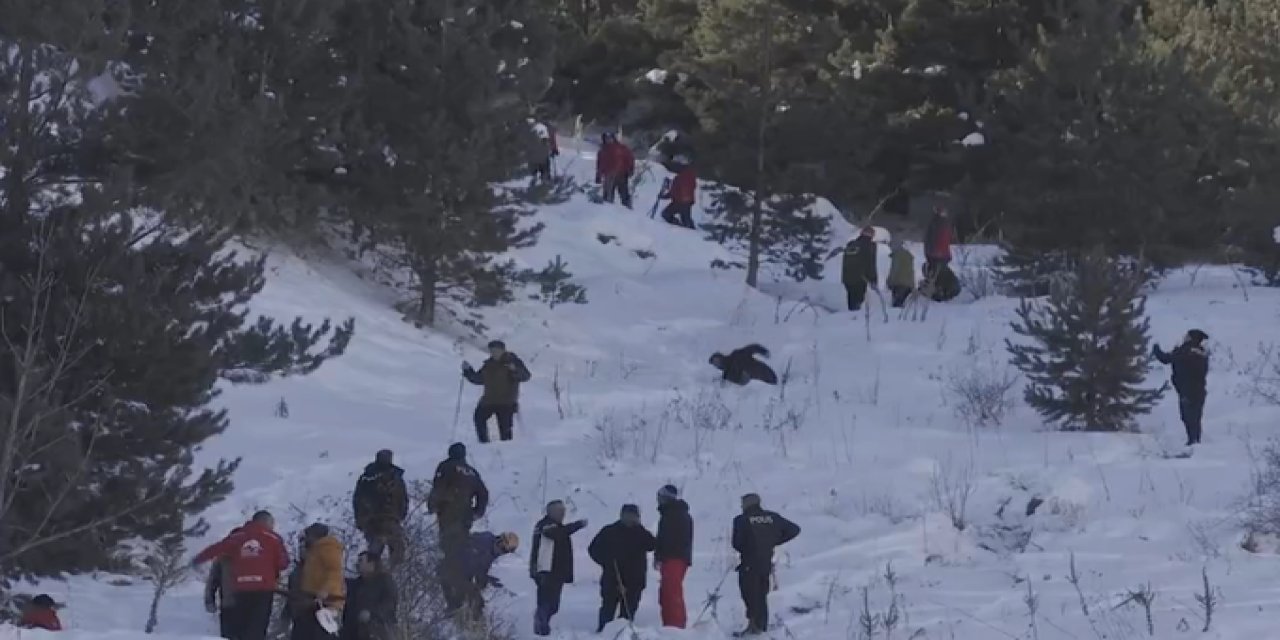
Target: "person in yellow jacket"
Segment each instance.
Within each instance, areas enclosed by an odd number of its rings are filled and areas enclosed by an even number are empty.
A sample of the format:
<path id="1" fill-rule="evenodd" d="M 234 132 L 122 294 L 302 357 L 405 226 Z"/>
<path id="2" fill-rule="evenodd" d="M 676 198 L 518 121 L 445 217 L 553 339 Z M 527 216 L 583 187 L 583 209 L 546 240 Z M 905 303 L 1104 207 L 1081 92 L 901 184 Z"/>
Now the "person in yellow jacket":
<path id="1" fill-rule="evenodd" d="M 291 610 L 293 617 L 291 640 L 328 640 L 334 637 L 334 632 L 326 628 L 320 619 L 327 619 L 334 623 L 341 618 L 341 611 L 345 602 L 344 551 L 342 543 L 330 534 L 329 527 L 316 522 L 304 531 L 306 554 L 300 570 L 301 574 Z"/>
<path id="2" fill-rule="evenodd" d="M 890 269 L 886 283 L 892 295 L 892 307 L 899 308 L 904 306 L 906 301 L 916 286 L 915 280 L 914 257 L 905 247 L 902 241 L 896 239 L 891 242 L 890 263 Z"/>

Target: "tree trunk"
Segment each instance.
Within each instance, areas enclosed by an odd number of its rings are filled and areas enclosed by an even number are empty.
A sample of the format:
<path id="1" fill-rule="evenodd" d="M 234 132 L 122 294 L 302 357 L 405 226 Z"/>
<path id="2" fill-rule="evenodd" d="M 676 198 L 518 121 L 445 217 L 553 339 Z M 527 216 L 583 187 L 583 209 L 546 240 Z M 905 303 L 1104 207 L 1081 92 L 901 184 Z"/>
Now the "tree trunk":
<path id="1" fill-rule="evenodd" d="M 423 326 L 434 326 L 436 318 L 436 309 L 438 298 L 436 287 L 438 279 L 437 267 L 433 259 L 420 262 L 415 272 L 419 280 L 419 293 L 418 308 L 416 314 L 415 322 Z"/>
<path id="2" fill-rule="evenodd" d="M 757 135 L 757 171 L 748 250 L 747 285 L 754 288 L 758 286 L 758 276 L 760 267 L 761 241 L 761 227 L 763 223 L 763 210 L 765 197 L 765 172 L 766 136 L 771 98 L 772 48 L 772 4 L 766 1 L 762 38 L 763 60 L 760 83 L 760 108 Z"/>

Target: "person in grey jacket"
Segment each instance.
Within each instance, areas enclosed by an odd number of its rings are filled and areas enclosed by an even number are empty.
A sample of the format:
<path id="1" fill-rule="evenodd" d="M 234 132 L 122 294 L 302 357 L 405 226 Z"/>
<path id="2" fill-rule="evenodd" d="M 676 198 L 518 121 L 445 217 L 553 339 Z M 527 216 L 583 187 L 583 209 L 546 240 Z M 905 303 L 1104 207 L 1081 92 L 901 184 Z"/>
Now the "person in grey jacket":
<path id="1" fill-rule="evenodd" d="M 585 519 L 565 525 L 566 507 L 561 500 L 553 500 L 546 507 L 545 516 L 535 526 L 532 537 L 530 560 L 530 575 L 537 585 L 537 603 L 535 613 L 534 633 L 543 637 L 550 634 L 550 620 L 559 610 L 563 585 L 572 583 L 574 579 L 573 550 L 571 536 L 588 525 Z"/>

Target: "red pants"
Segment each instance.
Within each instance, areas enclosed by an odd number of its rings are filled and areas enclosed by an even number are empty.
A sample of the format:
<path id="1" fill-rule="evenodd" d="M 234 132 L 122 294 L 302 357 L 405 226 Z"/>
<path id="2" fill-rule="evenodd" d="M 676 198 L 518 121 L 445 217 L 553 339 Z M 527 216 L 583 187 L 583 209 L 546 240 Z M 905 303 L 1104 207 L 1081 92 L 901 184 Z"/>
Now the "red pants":
<path id="1" fill-rule="evenodd" d="M 686 628 L 687 616 L 683 590 L 683 582 L 689 566 L 685 561 L 676 559 L 662 560 L 659 567 L 660 575 L 659 601 L 661 612 L 662 623 L 664 627 Z"/>

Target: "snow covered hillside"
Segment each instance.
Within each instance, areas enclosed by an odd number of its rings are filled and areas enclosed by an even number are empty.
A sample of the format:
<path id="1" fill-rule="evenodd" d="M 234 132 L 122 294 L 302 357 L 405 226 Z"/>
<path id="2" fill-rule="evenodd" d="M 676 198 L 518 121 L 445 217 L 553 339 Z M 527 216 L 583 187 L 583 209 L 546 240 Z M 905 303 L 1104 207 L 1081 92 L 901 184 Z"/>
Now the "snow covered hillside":
<path id="1" fill-rule="evenodd" d="M 779 551 L 777 591 L 770 596 L 775 638 L 859 638 L 865 601 L 871 617 L 899 615 L 891 637 L 972 640 L 1149 637 L 1146 618 L 1128 592 L 1151 585 L 1154 637 L 1272 638 L 1280 604 L 1276 559 L 1244 553 L 1234 515 L 1249 483 L 1252 451 L 1271 438 L 1280 410 L 1253 404 L 1242 390 L 1278 310 L 1276 292 L 1250 288 L 1247 302 L 1228 269 L 1171 274 L 1148 302 L 1154 336 L 1167 347 L 1193 325 L 1209 332 L 1214 355 L 1204 444 L 1183 460 L 1176 401 L 1170 394 L 1134 435 L 1050 432 L 1020 403 L 1000 427 L 972 428 L 956 417 L 949 381 L 976 371 L 1002 376 L 1015 301 L 996 297 L 932 305 L 923 321 L 902 319 L 871 296 L 870 318 L 845 312 L 837 258 L 823 283 L 771 283 L 763 293 L 745 288 L 741 274 L 708 268 L 726 252 L 698 234 L 646 218 L 661 177 L 641 185 L 635 211 L 578 200 L 542 210 L 543 241 L 516 257 L 534 268 L 559 255 L 587 290 L 588 304 L 555 307 L 524 300 L 487 314 L 492 333 L 525 359 L 535 376 L 524 388 L 515 442 L 469 447 L 493 497 L 487 520 L 476 528 L 517 531 L 525 541 L 547 498 L 565 498 L 572 517 L 592 521 L 576 540 L 578 576 L 553 624 L 555 638 L 594 637 L 599 573 L 584 553 L 591 534 L 615 519 L 623 502 L 641 504 L 647 525 L 656 525 L 655 491 L 668 481 L 681 487 L 696 519 L 695 559 L 685 587 L 693 628 L 685 632 L 659 629 L 654 575 L 636 622 L 642 637 L 720 638 L 744 625 L 728 535 L 741 493 L 759 492 L 766 504 L 804 527 L 800 537 Z M 305 378 L 227 390 L 233 425 L 202 452 L 208 461 L 243 455 L 234 497 L 210 511 L 211 541 L 259 507 L 274 510 L 284 528 L 326 516 L 329 496 L 345 502 L 359 472 L 379 448 L 392 448 L 412 479 L 427 479 L 451 441 L 475 442 L 469 418 L 479 389 L 466 384 L 456 420 L 460 362 L 481 362 L 483 339 L 414 330 L 390 307 L 396 294 L 357 275 L 343 259 L 278 253 L 257 310 L 281 317 L 356 316 L 357 332 L 346 355 Z M 82 631 L 141 630 L 151 592 L 146 584 L 119 586 L 86 578 L 42 585 L 65 608 L 63 624 Z M 706 358 L 753 341 L 768 346 L 784 385 L 722 388 Z M 518 637 L 529 637 L 534 587 L 527 577 L 527 548 L 494 569 L 516 596 L 498 595 L 493 606 L 513 621 Z M 164 601 L 160 631 L 192 637 L 216 634 L 215 621 L 203 611 L 200 582 L 191 582 Z M 1196 602 L 1204 568 L 1223 601 L 1207 635 Z M 568 151 L 559 161 L 582 179 L 590 179 L 593 155 Z M 989 258 L 989 251 L 971 248 L 971 266 Z M 282 397 L 291 409 L 287 420 L 274 415 Z M 71 637 L 124 639 L 124 635 L 87 633 Z M 1044 501 L 1032 516 L 1024 515 L 1033 497 Z M 1073 553 L 1078 582 L 1068 580 Z"/>

